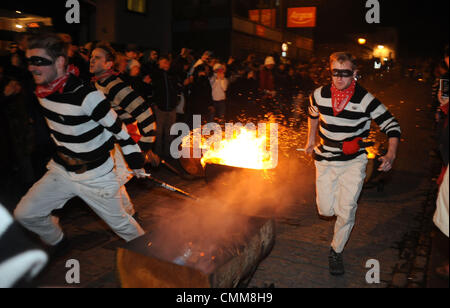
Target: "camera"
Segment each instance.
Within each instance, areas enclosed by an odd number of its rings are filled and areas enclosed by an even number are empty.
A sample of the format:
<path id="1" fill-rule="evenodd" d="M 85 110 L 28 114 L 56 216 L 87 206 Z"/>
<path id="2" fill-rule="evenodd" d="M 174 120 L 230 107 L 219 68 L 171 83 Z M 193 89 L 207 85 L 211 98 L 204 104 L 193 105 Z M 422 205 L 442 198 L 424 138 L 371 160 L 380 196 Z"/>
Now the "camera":
<path id="1" fill-rule="evenodd" d="M 449 79 L 440 79 L 440 89 L 443 98 L 449 98 Z"/>

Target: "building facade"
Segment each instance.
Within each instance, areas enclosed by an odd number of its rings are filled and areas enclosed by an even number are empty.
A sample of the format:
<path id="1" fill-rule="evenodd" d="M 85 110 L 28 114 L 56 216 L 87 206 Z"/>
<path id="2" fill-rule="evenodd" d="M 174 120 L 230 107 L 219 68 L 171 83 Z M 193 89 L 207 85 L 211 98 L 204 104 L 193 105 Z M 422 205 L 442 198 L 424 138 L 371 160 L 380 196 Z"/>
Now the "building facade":
<path id="1" fill-rule="evenodd" d="M 263 56 L 271 54 L 282 53 L 282 44 L 286 43 L 289 47 L 287 56 L 293 58 L 305 58 L 310 56 L 314 49 L 314 42 L 312 36 L 302 36 L 293 31 L 287 31 L 281 12 L 287 8 L 281 4 L 285 1 L 259 0 L 173 0 L 173 34 L 175 51 L 187 46 L 197 51 L 210 50 L 215 51 L 217 56 L 224 58 L 231 56 L 241 58 L 251 53 Z"/>

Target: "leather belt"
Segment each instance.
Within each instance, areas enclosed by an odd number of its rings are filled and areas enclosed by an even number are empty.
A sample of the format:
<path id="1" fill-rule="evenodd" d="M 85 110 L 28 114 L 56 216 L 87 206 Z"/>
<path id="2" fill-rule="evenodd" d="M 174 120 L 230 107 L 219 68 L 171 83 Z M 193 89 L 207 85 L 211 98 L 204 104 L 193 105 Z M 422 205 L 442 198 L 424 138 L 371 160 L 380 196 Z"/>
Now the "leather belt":
<path id="1" fill-rule="evenodd" d="M 338 142 L 327 140 L 321 138 L 321 144 L 329 147 L 338 148 L 342 150 L 344 142 Z M 375 142 L 370 142 L 360 141 L 359 144 L 360 148 L 366 148 L 371 147 L 375 145 Z"/>
<path id="2" fill-rule="evenodd" d="M 68 166 L 72 167 L 74 168 L 72 168 L 76 174 L 81 174 L 85 173 L 88 169 L 88 165 L 93 164 L 105 159 L 101 159 L 93 161 L 87 161 L 76 158 L 74 158 L 63 153 L 58 151 L 57 154 L 60 159 Z"/>

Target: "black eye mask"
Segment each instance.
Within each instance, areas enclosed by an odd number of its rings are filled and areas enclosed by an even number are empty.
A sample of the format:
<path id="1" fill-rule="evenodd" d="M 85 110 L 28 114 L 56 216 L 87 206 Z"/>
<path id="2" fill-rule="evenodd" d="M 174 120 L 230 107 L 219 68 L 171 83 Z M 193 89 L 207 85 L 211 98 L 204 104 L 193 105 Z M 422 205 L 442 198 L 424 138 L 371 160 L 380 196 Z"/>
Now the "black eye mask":
<path id="1" fill-rule="evenodd" d="M 353 77 L 354 73 L 352 70 L 345 70 L 333 69 L 332 72 L 332 76 L 335 77 L 341 77 L 346 78 Z"/>
<path id="2" fill-rule="evenodd" d="M 26 59 L 29 66 L 49 66 L 54 64 L 54 62 L 48 59 L 41 57 L 36 56 L 32 56 L 32 57 Z"/>

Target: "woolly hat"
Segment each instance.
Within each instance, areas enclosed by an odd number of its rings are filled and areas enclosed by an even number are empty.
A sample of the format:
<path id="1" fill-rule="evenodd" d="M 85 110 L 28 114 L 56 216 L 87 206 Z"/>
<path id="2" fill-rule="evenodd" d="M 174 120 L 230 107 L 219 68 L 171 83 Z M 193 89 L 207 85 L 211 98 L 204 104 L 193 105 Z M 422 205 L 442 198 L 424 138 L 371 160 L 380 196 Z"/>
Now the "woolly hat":
<path id="1" fill-rule="evenodd" d="M 266 66 L 269 65 L 274 65 L 276 64 L 274 58 L 270 56 L 266 58 L 265 61 L 264 65 Z"/>

